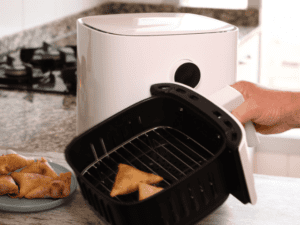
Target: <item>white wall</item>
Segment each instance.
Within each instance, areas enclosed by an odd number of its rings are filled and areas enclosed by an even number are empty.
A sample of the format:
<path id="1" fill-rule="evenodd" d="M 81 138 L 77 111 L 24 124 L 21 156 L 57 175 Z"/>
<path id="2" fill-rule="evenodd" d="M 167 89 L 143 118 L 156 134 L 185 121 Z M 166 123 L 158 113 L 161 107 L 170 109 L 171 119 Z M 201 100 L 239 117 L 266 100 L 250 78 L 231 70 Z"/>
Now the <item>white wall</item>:
<path id="1" fill-rule="evenodd" d="M 106 0 L 0 0 L 0 38 L 4 36 L 19 32 L 25 29 L 31 28 L 37 26 L 74 14 L 78 13 L 101 4 L 107 2 Z"/>

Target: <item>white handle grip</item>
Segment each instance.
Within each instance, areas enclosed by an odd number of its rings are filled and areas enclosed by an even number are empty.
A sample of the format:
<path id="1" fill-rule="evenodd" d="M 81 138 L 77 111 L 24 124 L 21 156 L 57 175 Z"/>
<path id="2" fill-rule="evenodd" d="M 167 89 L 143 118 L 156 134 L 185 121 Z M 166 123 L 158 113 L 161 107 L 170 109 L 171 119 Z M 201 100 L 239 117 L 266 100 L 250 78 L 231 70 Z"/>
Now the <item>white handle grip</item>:
<path id="1" fill-rule="evenodd" d="M 245 101 L 242 94 L 240 92 L 228 85 L 226 87 L 220 90 L 208 97 L 208 99 L 218 106 L 222 106 L 230 112 L 231 112 Z M 258 145 L 260 143 L 258 137 L 257 137 L 255 128 L 252 122 L 248 121 L 245 125 L 246 136 L 247 142 L 248 147 L 254 147 Z"/>
<path id="2" fill-rule="evenodd" d="M 257 136 L 255 128 L 252 122 L 250 121 L 248 121 L 245 125 L 246 136 L 248 147 L 253 147 L 258 146 L 258 145 L 260 142 L 258 136 Z"/>

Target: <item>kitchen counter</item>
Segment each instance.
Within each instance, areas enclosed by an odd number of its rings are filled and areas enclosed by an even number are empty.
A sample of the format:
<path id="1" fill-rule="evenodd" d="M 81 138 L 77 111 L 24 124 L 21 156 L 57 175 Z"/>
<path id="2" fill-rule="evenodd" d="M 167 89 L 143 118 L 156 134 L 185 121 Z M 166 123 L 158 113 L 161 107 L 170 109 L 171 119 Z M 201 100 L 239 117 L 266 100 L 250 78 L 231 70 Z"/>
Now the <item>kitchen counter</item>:
<path id="1" fill-rule="evenodd" d="M 278 177 L 254 174 L 255 184 L 258 200 L 256 205 L 247 204 L 245 205 L 230 195 L 226 202 L 196 225 L 207 225 L 238 225 L 245 224 L 266 225 L 299 224 L 300 218 L 299 210 L 300 206 L 300 179 L 296 178 Z M 47 211 L 31 213 L 16 213 L 0 211 L 0 225 L 19 225 L 23 224 L 38 225 L 38 224 L 49 225 L 60 224 L 69 225 L 105 225 L 96 215 L 93 210 L 84 199 L 78 186 L 77 190 L 71 200 L 63 205 Z M 28 152 L 18 151 L 19 154 L 36 157 L 44 156 L 56 163 L 61 165 L 71 170 L 66 161 L 63 153 L 45 152 Z M 4 154 L 4 151 L 0 150 L 0 155 Z"/>
<path id="2" fill-rule="evenodd" d="M 113 0 L 99 5 L 91 9 L 53 21 L 53 22 L 29 29 L 23 31 L 12 35 L 6 36 L 0 39 L 0 55 L 19 49 L 24 46 L 33 48 L 40 47 L 43 41 L 51 43 L 58 37 L 66 36 L 75 32 L 76 30 L 76 20 L 83 17 L 97 15 L 101 15 L 129 13 L 141 13 L 160 12 L 167 13 L 171 12 L 180 13 L 191 13 L 209 17 L 223 21 L 239 27 L 259 27 L 260 9 L 250 7 L 244 10 L 215 9 L 188 7 L 177 7 L 171 4 L 156 4 L 136 3 L 114 2 Z"/>
<path id="3" fill-rule="evenodd" d="M 239 46 L 243 44 L 248 40 L 254 35 L 261 32 L 261 26 L 253 27 L 248 27 L 238 26 L 239 30 L 238 44 Z"/>

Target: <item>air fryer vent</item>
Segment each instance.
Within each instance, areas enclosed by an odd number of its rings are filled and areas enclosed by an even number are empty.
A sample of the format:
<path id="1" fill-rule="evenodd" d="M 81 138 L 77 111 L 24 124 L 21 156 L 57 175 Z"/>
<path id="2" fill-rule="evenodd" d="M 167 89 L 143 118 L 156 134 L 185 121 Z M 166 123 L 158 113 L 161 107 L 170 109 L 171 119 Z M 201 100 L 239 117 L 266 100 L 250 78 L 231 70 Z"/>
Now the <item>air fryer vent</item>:
<path id="1" fill-rule="evenodd" d="M 87 169 L 83 172 L 83 176 L 91 182 L 98 189 L 109 196 L 118 170 L 118 165 L 122 163 L 130 165 L 142 171 L 162 176 L 165 179 L 156 185 L 165 188 L 171 185 L 175 182 L 187 176 L 193 171 L 201 167 L 215 155 L 208 149 L 188 136 L 173 128 L 161 126 L 151 129 L 136 136 L 120 146 L 114 149 L 108 154 L 100 158 Z M 136 202 L 138 198 L 138 192 L 114 197 L 116 199 L 122 202 Z M 97 158 L 93 144 L 91 147 Z"/>

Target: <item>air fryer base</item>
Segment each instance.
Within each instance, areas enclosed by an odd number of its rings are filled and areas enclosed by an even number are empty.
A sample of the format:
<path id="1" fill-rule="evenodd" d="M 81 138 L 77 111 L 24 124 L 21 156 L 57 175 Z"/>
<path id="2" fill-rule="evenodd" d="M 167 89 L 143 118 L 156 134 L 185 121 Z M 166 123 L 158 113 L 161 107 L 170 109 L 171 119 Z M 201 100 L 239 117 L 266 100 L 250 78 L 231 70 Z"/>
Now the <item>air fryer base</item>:
<path id="1" fill-rule="evenodd" d="M 112 225 L 129 225 L 141 224 L 150 225 L 185 225 L 205 217 L 224 202 L 230 193 L 245 204 L 250 202 L 249 195 L 238 150 L 242 139 L 241 130 L 234 120 L 217 106 L 202 96 L 180 85 L 165 83 L 152 85 L 150 91 L 153 96 L 129 107 L 90 129 L 73 140 L 66 149 L 66 159 L 76 175 L 84 198 L 97 210 L 106 221 Z M 142 201 L 138 201 L 137 195 L 128 196 L 131 194 L 113 198 L 109 195 L 119 163 L 126 163 L 151 174 L 151 170 L 164 178 L 164 190 Z M 177 154 L 183 161 L 185 154 L 189 155 L 190 160 L 186 161 L 185 166 L 172 156 L 179 150 L 182 154 Z M 155 135 L 161 137 L 157 140 L 159 144 L 151 147 L 152 139 Z M 171 126 L 174 131 L 164 130 Z M 152 131 L 161 127 L 162 131 Z M 149 163 L 151 157 L 154 164 Z M 148 144 L 148 134 L 151 140 Z M 168 139 L 161 138 L 165 135 Z M 163 149 L 169 149 L 169 153 Z M 157 133 L 146 133 L 149 131 Z M 174 132 L 178 129 L 179 133 Z"/>
<path id="2" fill-rule="evenodd" d="M 226 160 L 227 156 L 228 156 L 225 151 L 221 156 L 191 176 L 177 184 L 177 188 L 172 188 L 173 192 L 167 196 L 162 193 L 160 198 L 156 196 L 156 199 L 147 199 L 140 203 L 134 212 L 130 209 L 126 211 L 127 206 L 119 206 L 111 205 L 106 202 L 101 200 L 92 193 L 97 193 L 97 189 L 91 186 L 87 186 L 88 181 L 81 175 L 77 177 L 80 188 L 85 200 L 93 207 L 93 211 L 108 225 L 120 224 L 124 225 L 135 224 L 153 225 L 154 223 L 147 220 L 140 216 L 139 212 L 149 212 L 149 214 L 153 214 L 154 209 L 162 214 L 165 217 L 159 218 L 159 213 L 155 216 L 157 219 L 155 224 L 164 225 L 169 224 L 188 225 L 192 225 L 206 217 L 224 203 L 227 199 L 229 195 L 225 180 L 228 180 L 223 173 L 222 161 Z M 186 198 L 191 198 L 187 187 L 191 187 L 195 202 Z M 201 194 L 195 191 L 195 187 L 201 182 Z M 170 210 L 170 202 L 173 202 L 172 206 L 176 208 L 176 214 Z M 212 180 L 213 185 L 209 185 Z M 101 211 L 102 215 L 98 212 Z"/>
<path id="3" fill-rule="evenodd" d="M 185 224 L 188 225 L 194 225 L 200 222 L 204 219 L 209 216 L 214 212 L 221 206 L 226 202 L 229 196 L 229 194 L 228 194 L 219 200 L 221 201 L 215 203 L 214 207 L 209 208 L 207 211 L 205 216 L 195 217 L 195 219 L 189 223 Z M 104 225 L 112 225 L 106 221 L 104 217 L 102 217 L 98 211 L 97 211 L 91 206 L 86 198 L 84 198 L 84 200 L 86 204 L 89 208 L 91 210 L 100 218 L 101 222 Z"/>

